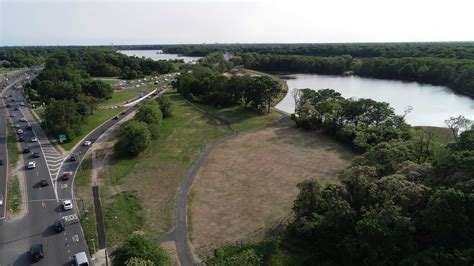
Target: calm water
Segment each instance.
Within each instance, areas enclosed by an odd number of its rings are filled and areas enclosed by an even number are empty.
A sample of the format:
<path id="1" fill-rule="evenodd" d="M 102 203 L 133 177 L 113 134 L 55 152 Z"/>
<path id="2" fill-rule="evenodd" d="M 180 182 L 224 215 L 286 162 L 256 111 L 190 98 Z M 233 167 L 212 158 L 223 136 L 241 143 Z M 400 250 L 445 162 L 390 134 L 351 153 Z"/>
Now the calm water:
<path id="1" fill-rule="evenodd" d="M 438 126 L 445 127 L 444 120 L 452 116 L 464 115 L 474 121 L 474 100 L 466 96 L 456 94 L 446 87 L 421 84 L 414 82 L 407 82 L 388 80 L 382 80 L 358 77 L 356 76 L 338 76 L 307 74 L 294 74 L 281 76 L 281 77 L 287 80 L 289 91 L 285 98 L 275 107 L 286 112 L 293 113 L 295 104 L 292 95 L 292 91 L 296 88 L 308 88 L 317 89 L 328 88 L 333 89 L 341 93 L 345 97 L 370 98 L 374 100 L 388 102 L 395 110 L 396 114 L 403 114 L 405 109 L 410 106 L 414 109 L 406 116 L 406 120 L 409 124 L 417 126 Z"/>
<path id="2" fill-rule="evenodd" d="M 121 50 L 117 52 L 119 52 L 125 54 L 129 56 L 134 56 L 141 57 L 150 58 L 154 60 L 169 60 L 180 59 L 184 60 L 185 63 L 190 63 L 194 62 L 201 57 L 180 56 L 176 54 L 159 54 L 156 52 L 163 52 L 160 50 Z"/>

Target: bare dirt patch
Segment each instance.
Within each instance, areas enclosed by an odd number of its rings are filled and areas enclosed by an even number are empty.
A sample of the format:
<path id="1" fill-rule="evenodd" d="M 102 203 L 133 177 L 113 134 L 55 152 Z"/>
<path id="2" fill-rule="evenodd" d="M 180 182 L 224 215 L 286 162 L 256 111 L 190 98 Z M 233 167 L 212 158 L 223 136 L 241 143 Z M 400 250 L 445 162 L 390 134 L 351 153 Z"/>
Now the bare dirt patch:
<path id="1" fill-rule="evenodd" d="M 353 155 L 348 149 L 325 136 L 314 132 L 307 132 L 288 126 L 280 125 L 238 136 L 222 144 L 210 155 L 197 175 L 191 193 L 192 200 L 190 212 L 191 240 L 197 254 L 203 258 L 210 255 L 213 249 L 225 243 L 241 240 L 260 239 L 291 219 L 291 211 L 292 203 L 298 192 L 296 185 L 305 179 L 316 178 L 326 182 L 336 182 L 337 173 L 348 165 L 350 159 Z"/>

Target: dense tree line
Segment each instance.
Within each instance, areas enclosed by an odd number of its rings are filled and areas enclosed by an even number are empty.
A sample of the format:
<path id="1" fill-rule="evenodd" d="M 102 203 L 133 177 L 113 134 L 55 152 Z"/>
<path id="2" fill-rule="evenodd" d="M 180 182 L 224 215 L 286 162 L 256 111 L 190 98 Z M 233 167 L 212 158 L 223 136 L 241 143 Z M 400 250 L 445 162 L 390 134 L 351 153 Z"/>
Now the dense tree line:
<path id="1" fill-rule="evenodd" d="M 114 265 L 125 266 L 169 266 L 173 264 L 167 253 L 160 245 L 142 235 L 138 233 L 133 233 L 125 239 L 124 243 L 119 247 L 111 254 L 113 261 Z"/>
<path id="2" fill-rule="evenodd" d="M 228 51 L 236 54 L 247 53 L 290 55 L 324 56 L 322 57 L 348 55 L 358 58 L 381 57 L 397 58 L 410 57 L 433 57 L 446 58 L 469 59 L 474 59 L 474 43 L 470 42 L 451 42 L 449 43 L 338 43 L 316 44 L 193 44 L 171 45 L 147 45 L 117 46 L 118 49 L 161 49 L 167 53 L 179 54 L 191 56 L 205 56 L 211 53 Z"/>
<path id="3" fill-rule="evenodd" d="M 262 242 L 225 246 L 215 251 L 215 257 L 209 260 L 209 265 L 228 265 L 231 261 L 243 262 L 247 265 L 473 265 L 474 255 L 474 128 L 462 132 L 455 142 L 442 146 L 434 140 L 430 134 L 412 130 L 405 130 L 406 137 L 383 133 L 387 127 L 392 128 L 391 123 L 387 124 L 387 118 L 393 117 L 388 106 L 374 107 L 378 104 L 361 101 L 345 102 L 364 112 L 356 117 L 334 115 L 344 113 L 345 107 L 339 108 L 331 98 L 342 101 L 334 91 L 325 90 L 318 94 L 310 95 L 309 100 L 317 99 L 318 105 L 312 102 L 309 114 L 314 117 L 314 129 L 328 130 L 326 124 L 333 125 L 336 117 L 351 127 L 360 127 L 382 139 L 366 148 L 364 152 L 353 159 L 351 165 L 338 176 L 339 182 L 331 184 L 323 183 L 315 179 L 306 180 L 298 185 L 299 193 L 293 204 L 294 220 L 277 238 Z M 299 108 L 306 109 L 307 102 L 302 101 Z M 386 114 L 380 117 L 380 109 Z M 382 128 L 381 132 L 373 129 Z"/>
<path id="4" fill-rule="evenodd" d="M 241 104 L 252 108 L 256 110 L 268 112 L 273 101 L 282 91 L 282 87 L 279 82 L 267 76 L 249 77 L 251 76 L 236 76 L 229 78 L 214 70 L 206 67 L 197 66 L 190 71 L 181 74 L 177 79 L 174 85 L 181 94 L 187 98 L 193 100 L 219 107 L 227 107 Z"/>
<path id="5" fill-rule="evenodd" d="M 134 79 L 154 73 L 168 73 L 173 71 L 174 67 L 172 63 L 165 60 L 156 61 L 149 59 L 128 56 L 117 52 L 112 48 L 100 47 L 14 47 L 10 48 L 0 48 L 0 60 L 5 60 L 9 62 L 5 67 L 28 67 L 46 62 L 51 57 L 56 58 L 61 65 L 69 64 L 75 69 L 82 70 L 95 77 L 120 77 L 126 79 Z"/>
<path id="6" fill-rule="evenodd" d="M 441 58 L 425 57 L 403 58 L 384 58 L 380 57 L 361 59 L 354 59 L 349 56 L 325 57 L 321 57 L 290 55 L 261 55 L 252 53 L 236 56 L 233 60 L 235 64 L 242 64 L 246 67 L 263 71 L 275 71 L 294 72 L 341 75 L 346 71 L 351 71 L 360 76 L 411 81 L 447 86 L 453 89 L 470 95 L 474 95 L 474 60 L 462 60 Z"/>
<path id="7" fill-rule="evenodd" d="M 409 126 L 404 122 L 404 118 L 395 114 L 393 108 L 390 107 L 388 103 L 379 102 L 369 99 L 347 99 L 342 97 L 340 93 L 330 89 L 316 90 L 305 89 L 296 91 L 295 96 L 296 102 L 295 113 L 293 117 L 299 127 L 312 130 L 322 130 L 328 134 L 336 137 L 360 150 L 366 150 L 380 143 L 395 139 L 405 140 L 409 138 Z"/>

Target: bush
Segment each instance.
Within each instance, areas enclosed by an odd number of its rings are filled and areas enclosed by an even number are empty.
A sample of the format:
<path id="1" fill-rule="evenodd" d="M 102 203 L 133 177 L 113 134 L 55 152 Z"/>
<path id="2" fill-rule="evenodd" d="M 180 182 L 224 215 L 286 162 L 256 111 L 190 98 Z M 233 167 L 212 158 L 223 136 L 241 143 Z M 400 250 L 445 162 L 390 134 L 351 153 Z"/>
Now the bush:
<path id="1" fill-rule="evenodd" d="M 136 264 L 127 264 L 134 258 L 139 258 L 143 261 L 148 261 L 152 262 L 154 266 L 167 265 L 171 265 L 171 259 L 167 256 L 166 251 L 154 242 L 148 239 L 145 236 L 135 233 L 127 237 L 123 245 L 116 250 L 112 253 L 113 263 L 115 265 L 138 265 Z M 143 264 L 146 265 L 151 265 L 149 264 Z"/>
<path id="2" fill-rule="evenodd" d="M 174 107 L 168 96 L 163 95 L 157 98 L 157 100 L 158 104 L 163 116 L 163 118 L 167 118 L 173 116 L 174 111 Z"/>

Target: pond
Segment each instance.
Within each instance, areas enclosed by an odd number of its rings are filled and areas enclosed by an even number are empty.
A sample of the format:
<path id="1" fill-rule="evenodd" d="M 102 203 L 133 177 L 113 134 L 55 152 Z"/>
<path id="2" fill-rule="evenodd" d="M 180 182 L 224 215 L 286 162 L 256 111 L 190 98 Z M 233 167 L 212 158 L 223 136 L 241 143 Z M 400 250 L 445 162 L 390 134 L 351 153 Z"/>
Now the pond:
<path id="1" fill-rule="evenodd" d="M 413 109 L 406 115 L 406 121 L 413 126 L 431 126 L 446 127 L 444 120 L 448 119 L 449 117 L 463 115 L 474 121 L 474 100 L 470 97 L 458 94 L 446 87 L 423 84 L 415 82 L 407 82 L 391 80 L 386 80 L 366 78 L 355 76 L 340 76 L 309 74 L 291 74 L 279 76 L 287 81 L 289 89 L 288 93 L 285 97 L 276 107 L 276 108 L 289 113 L 294 113 L 295 104 L 292 93 L 295 88 L 302 89 L 302 88 L 321 89 L 328 88 L 333 89 L 341 93 L 346 98 L 352 97 L 357 98 L 369 98 L 378 101 L 388 102 L 394 109 L 397 114 L 403 115 L 408 106 Z"/>
<path id="2" fill-rule="evenodd" d="M 180 59 L 184 60 L 185 63 L 193 63 L 197 61 L 197 60 L 202 57 L 181 56 L 177 54 L 169 54 L 161 53 L 164 51 L 160 50 L 119 50 L 118 52 L 125 54 L 129 56 L 134 56 L 141 57 L 150 58 L 154 60 L 171 60 Z"/>

